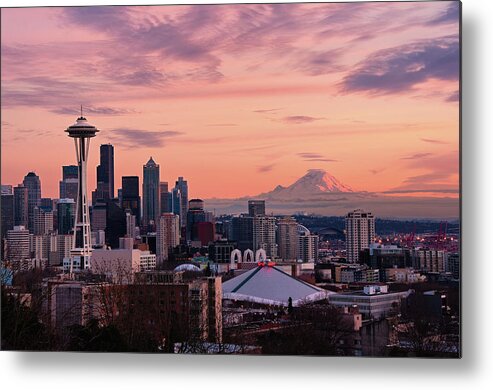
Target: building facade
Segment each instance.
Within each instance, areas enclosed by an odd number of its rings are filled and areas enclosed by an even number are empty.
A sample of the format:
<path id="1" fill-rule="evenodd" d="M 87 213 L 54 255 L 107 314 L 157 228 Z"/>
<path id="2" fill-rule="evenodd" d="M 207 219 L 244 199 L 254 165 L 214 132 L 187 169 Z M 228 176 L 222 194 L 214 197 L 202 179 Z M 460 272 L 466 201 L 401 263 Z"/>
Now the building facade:
<path id="1" fill-rule="evenodd" d="M 160 205 L 159 193 L 160 173 L 160 168 L 151 157 L 147 163 L 143 167 L 143 224 L 148 227 L 155 224 L 156 220 L 159 215 Z"/>
<path id="2" fill-rule="evenodd" d="M 370 213 L 359 209 L 352 212 L 348 213 L 345 219 L 346 241 L 346 251 L 347 261 L 351 263 L 358 263 L 359 259 L 360 251 L 370 246 L 370 244 L 374 242 L 375 236 L 375 221 L 374 216 Z"/>

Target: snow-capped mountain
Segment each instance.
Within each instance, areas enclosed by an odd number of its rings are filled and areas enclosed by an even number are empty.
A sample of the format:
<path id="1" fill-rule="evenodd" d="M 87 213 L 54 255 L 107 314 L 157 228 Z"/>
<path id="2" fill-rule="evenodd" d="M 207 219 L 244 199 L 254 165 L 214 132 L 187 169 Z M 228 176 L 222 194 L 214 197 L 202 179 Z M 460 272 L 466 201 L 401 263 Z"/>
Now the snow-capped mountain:
<path id="1" fill-rule="evenodd" d="M 318 197 L 325 194 L 338 193 L 343 193 L 354 192 L 349 186 L 345 185 L 333 176 L 321 169 L 310 169 L 306 174 L 288 187 L 278 186 L 268 193 L 260 194 L 259 197 L 263 197 L 267 199 L 304 199 Z"/>

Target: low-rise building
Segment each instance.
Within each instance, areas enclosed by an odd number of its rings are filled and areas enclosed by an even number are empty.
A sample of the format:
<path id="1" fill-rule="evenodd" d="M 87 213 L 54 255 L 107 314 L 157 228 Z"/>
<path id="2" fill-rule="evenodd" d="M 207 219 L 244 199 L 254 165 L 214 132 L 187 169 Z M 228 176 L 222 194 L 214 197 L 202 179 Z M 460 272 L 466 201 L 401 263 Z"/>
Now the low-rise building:
<path id="1" fill-rule="evenodd" d="M 400 305 L 401 299 L 407 297 L 410 293 L 410 291 L 391 293 L 389 293 L 386 285 L 368 285 L 370 286 L 365 286 L 363 290 L 328 295 L 329 303 L 336 306 L 350 306 L 357 305 L 360 313 L 366 318 L 374 319 L 378 319 L 382 318 Z"/>

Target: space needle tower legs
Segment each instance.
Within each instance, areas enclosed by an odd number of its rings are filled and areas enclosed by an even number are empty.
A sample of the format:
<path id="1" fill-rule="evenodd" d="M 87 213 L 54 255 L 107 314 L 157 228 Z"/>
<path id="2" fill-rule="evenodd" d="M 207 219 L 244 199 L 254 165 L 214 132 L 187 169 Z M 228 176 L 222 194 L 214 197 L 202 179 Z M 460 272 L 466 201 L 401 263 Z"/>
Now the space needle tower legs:
<path id="1" fill-rule="evenodd" d="M 89 207 L 87 195 L 87 165 L 89 150 L 90 138 L 95 137 L 99 130 L 94 126 L 88 123 L 87 119 L 82 116 L 82 109 L 81 116 L 77 118 L 76 123 L 66 129 L 69 137 L 74 138 L 75 147 L 78 166 L 78 191 L 74 227 L 74 237 L 72 247 L 70 254 L 70 274 L 73 274 L 74 269 L 84 270 L 90 268 L 90 261 L 92 249 L 91 240 L 91 233 L 89 213 Z"/>

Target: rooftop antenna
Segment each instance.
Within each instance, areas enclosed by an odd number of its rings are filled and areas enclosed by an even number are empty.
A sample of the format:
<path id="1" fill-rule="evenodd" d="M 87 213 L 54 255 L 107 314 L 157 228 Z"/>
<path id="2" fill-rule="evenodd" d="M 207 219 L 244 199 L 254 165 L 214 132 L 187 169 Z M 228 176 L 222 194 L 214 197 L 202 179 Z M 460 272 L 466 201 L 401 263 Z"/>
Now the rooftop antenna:
<path id="1" fill-rule="evenodd" d="M 81 117 L 82 119 L 83 115 L 82 103 L 80 107 L 81 111 Z"/>

